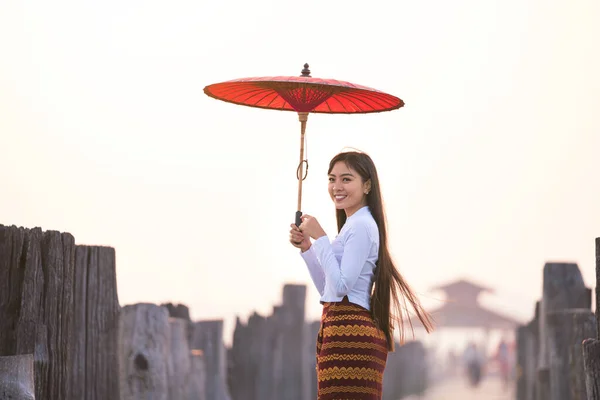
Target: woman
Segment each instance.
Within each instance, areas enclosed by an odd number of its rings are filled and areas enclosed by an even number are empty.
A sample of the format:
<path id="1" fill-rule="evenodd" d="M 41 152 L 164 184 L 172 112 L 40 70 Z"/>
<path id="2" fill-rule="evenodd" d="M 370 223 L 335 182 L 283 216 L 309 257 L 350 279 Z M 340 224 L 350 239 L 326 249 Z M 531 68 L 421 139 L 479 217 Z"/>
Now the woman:
<path id="1" fill-rule="evenodd" d="M 388 351 L 393 351 L 395 322 L 399 326 L 401 343 L 403 339 L 403 312 L 399 305 L 409 302 L 427 331 L 432 331 L 432 322 L 415 295 L 395 267 L 387 247 L 387 238 L 384 213 L 377 171 L 372 160 L 367 154 L 359 152 L 343 152 L 332 158 L 329 167 L 329 193 L 336 207 L 338 234 L 332 243 L 315 217 L 303 214 L 301 226 L 291 225 L 290 242 L 300 250 L 314 284 L 321 295 L 323 310 L 320 329 L 317 340 L 317 364 L 318 400 L 349 399 L 381 399 L 383 377 Z M 395 308 L 396 316 L 392 311 L 392 304 Z"/>

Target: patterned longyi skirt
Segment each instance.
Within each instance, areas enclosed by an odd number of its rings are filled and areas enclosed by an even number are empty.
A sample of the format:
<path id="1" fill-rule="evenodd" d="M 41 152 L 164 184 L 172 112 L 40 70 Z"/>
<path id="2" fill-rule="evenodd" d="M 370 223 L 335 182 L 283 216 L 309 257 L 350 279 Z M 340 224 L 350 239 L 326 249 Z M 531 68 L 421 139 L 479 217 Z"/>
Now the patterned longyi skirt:
<path id="1" fill-rule="evenodd" d="M 349 302 L 346 296 L 341 302 L 323 303 L 323 312 L 317 340 L 317 366 L 318 400 L 381 400 L 382 394 L 383 376 L 388 354 L 387 343 L 384 333 L 376 327 L 370 312 L 364 308 Z"/>

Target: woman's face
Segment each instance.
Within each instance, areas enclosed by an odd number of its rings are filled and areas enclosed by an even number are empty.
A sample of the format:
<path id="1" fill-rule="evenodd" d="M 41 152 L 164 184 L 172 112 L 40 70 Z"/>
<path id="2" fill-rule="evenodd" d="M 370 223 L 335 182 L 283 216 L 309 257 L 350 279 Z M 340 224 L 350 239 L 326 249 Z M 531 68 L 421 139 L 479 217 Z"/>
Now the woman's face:
<path id="1" fill-rule="evenodd" d="M 363 182 L 362 177 L 353 169 L 348 167 L 345 162 L 339 161 L 333 167 L 329 175 L 329 186 L 328 184 L 329 193 L 337 209 L 344 209 L 348 217 L 367 204 L 366 198 L 366 194 L 370 189 L 370 181 Z"/>

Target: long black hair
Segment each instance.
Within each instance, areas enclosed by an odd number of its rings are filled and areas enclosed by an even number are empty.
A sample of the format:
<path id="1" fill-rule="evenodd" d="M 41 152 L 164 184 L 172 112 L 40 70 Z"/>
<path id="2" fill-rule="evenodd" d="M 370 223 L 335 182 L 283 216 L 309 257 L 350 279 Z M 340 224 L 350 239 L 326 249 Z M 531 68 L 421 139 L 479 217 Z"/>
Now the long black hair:
<path id="1" fill-rule="evenodd" d="M 393 334 L 396 322 L 400 330 L 400 342 L 404 342 L 404 320 L 405 318 L 413 328 L 408 316 L 407 301 L 411 305 L 427 332 L 431 332 L 433 328 L 433 323 L 430 316 L 421 305 L 419 300 L 397 269 L 388 250 L 387 239 L 386 221 L 377 170 L 373 161 L 366 153 L 353 151 L 339 153 L 330 161 L 328 175 L 332 170 L 335 164 L 339 162 L 344 162 L 348 168 L 355 170 L 361 177 L 363 183 L 370 179 L 371 183 L 371 189 L 366 196 L 367 204 L 373 217 L 377 224 L 379 232 L 379 250 L 375 273 L 375 280 L 370 302 L 372 314 L 377 325 L 384 333 L 387 339 L 389 352 L 394 350 L 394 339 Z M 338 231 L 341 230 L 347 219 L 344 209 L 338 209 L 336 212 Z"/>

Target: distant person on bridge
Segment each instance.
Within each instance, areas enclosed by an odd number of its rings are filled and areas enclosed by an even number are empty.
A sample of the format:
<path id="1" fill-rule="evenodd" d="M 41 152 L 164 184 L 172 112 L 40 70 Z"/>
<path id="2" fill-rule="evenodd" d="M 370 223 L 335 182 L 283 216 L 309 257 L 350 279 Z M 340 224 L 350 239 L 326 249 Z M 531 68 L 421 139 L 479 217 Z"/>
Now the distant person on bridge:
<path id="1" fill-rule="evenodd" d="M 475 342 L 471 341 L 467 346 L 463 354 L 463 359 L 465 367 L 466 374 L 470 384 L 474 387 L 478 386 L 481 381 L 484 363 L 484 359 L 483 356 L 476 346 Z"/>
<path id="2" fill-rule="evenodd" d="M 509 385 L 510 371 L 510 351 L 508 343 L 502 338 L 499 343 L 495 357 L 498 365 L 500 376 L 504 385 L 504 389 L 508 389 Z"/>

